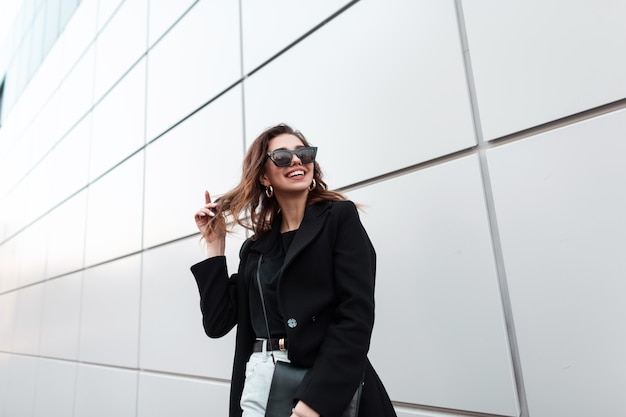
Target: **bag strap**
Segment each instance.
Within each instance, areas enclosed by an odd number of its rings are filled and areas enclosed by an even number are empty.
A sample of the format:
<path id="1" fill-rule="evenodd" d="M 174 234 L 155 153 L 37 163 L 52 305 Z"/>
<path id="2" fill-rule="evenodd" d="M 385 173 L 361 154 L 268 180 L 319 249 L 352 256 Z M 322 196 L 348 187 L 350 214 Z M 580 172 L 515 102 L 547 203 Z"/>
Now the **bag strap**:
<path id="1" fill-rule="evenodd" d="M 261 284 L 260 277 L 260 269 L 262 258 L 262 254 L 260 254 L 259 259 L 257 265 L 256 274 L 256 278 L 262 306 L 264 317 L 267 333 L 268 341 L 271 337 L 269 326 L 267 313 Z M 270 349 L 270 353 L 274 364 L 276 363 L 273 353 Z"/>

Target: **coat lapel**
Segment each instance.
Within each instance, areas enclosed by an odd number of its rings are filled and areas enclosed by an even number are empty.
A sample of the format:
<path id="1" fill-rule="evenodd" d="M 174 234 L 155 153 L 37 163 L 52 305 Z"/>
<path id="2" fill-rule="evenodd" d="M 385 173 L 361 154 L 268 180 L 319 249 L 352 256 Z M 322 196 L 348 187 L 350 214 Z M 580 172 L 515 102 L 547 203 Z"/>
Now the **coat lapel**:
<path id="1" fill-rule="evenodd" d="M 292 261 L 318 234 L 322 229 L 326 218 L 325 214 L 330 210 L 331 202 L 323 202 L 307 206 L 302 222 L 286 255 L 282 270 L 284 271 Z M 266 254 L 270 252 L 276 241 L 280 236 L 280 225 L 282 221 L 282 216 L 279 212 L 274 220 L 272 227 L 269 231 L 258 240 L 253 243 L 250 249 L 256 252 Z"/>
<path id="2" fill-rule="evenodd" d="M 324 202 L 311 205 L 306 208 L 304 217 L 300 226 L 286 254 L 285 261 L 284 260 L 282 271 L 286 269 L 292 261 L 319 233 L 322 229 L 327 216 L 325 214 L 329 212 L 331 202 Z"/>

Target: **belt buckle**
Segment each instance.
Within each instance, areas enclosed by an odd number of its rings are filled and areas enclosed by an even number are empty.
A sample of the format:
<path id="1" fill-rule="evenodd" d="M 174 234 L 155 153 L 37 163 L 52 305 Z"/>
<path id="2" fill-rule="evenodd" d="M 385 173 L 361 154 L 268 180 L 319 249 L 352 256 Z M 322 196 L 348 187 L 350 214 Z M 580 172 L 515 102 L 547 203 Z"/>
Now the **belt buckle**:
<path id="1" fill-rule="evenodd" d="M 285 344 L 285 340 L 284 338 L 280 338 L 278 342 L 279 348 L 280 351 L 284 352 L 286 351 Z"/>

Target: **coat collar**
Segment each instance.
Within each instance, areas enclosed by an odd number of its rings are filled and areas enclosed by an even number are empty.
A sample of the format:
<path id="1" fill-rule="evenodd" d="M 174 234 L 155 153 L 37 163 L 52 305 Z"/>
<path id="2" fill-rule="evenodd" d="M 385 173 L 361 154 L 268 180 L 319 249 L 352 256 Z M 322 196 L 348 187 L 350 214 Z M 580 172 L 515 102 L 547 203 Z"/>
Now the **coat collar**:
<path id="1" fill-rule="evenodd" d="M 321 231 L 332 203 L 328 201 L 313 204 L 306 207 L 304 216 L 299 228 L 287 252 L 283 266 L 283 270 L 287 267 L 294 257 L 304 249 L 317 235 Z M 282 219 L 282 215 L 278 213 L 273 222 L 272 228 L 251 245 L 251 250 L 265 254 L 269 253 L 275 242 L 279 238 Z"/>

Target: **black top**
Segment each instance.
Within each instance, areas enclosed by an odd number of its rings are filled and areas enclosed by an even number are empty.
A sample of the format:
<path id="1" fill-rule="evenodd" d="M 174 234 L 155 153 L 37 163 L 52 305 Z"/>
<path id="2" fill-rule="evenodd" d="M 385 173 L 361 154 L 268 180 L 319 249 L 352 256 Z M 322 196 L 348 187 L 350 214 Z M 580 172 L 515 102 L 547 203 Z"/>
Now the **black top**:
<path id="1" fill-rule="evenodd" d="M 256 278 L 251 280 L 249 294 L 251 322 L 257 338 L 280 338 L 286 336 L 284 320 L 278 308 L 277 290 L 278 280 L 287 251 L 295 235 L 296 231 L 291 231 L 281 234 L 282 239 L 277 239 L 276 244 L 270 253 L 262 258 L 260 269 L 260 279 L 267 313 L 270 332 L 270 336 L 267 335 L 266 325 Z"/>

